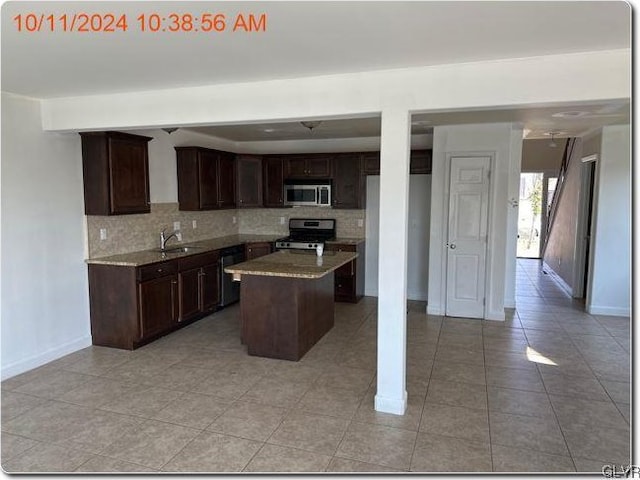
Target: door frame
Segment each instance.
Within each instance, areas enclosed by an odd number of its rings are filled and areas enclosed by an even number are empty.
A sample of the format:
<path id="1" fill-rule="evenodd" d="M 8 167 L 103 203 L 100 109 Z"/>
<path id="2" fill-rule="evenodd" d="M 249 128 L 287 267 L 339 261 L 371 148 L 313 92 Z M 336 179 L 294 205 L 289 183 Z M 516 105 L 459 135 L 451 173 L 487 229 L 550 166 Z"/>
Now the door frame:
<path id="1" fill-rule="evenodd" d="M 441 247 L 443 253 L 441 260 L 441 281 L 440 304 L 442 308 L 442 315 L 446 315 L 447 293 L 448 249 L 447 245 L 449 232 L 449 216 L 450 186 L 452 159 L 456 157 L 476 157 L 489 158 L 489 197 L 487 217 L 487 237 L 485 263 L 485 285 L 483 313 L 483 319 L 488 319 L 490 310 L 490 300 L 494 287 L 491 281 L 491 267 L 493 263 L 493 244 L 495 228 L 495 220 L 494 216 L 496 201 L 494 183 L 496 171 L 496 151 L 463 151 L 461 152 L 447 152 L 445 159 L 444 194 L 444 202 L 442 211 L 443 239 Z M 431 244 L 429 248 L 435 248 Z"/>
<path id="2" fill-rule="evenodd" d="M 576 234 L 576 243 L 574 251 L 574 260 L 573 279 L 572 298 L 584 298 L 586 305 L 590 298 L 591 278 L 587 278 L 587 288 L 584 292 L 585 278 L 585 271 L 589 272 L 590 277 L 593 252 L 593 245 L 594 223 L 592 215 L 591 227 L 589 232 L 585 232 L 588 221 L 588 216 L 589 194 L 592 181 L 593 183 L 593 197 L 591 209 L 593 213 L 596 207 L 596 197 L 595 192 L 597 187 L 598 173 L 598 154 L 593 154 L 581 158 L 580 187 L 578 205 L 578 214 Z M 584 235 L 589 234 L 589 258 L 586 258 L 587 241 Z M 591 175 L 591 165 L 595 162 L 595 167 Z M 589 268 L 585 269 L 587 262 L 589 263 Z"/>

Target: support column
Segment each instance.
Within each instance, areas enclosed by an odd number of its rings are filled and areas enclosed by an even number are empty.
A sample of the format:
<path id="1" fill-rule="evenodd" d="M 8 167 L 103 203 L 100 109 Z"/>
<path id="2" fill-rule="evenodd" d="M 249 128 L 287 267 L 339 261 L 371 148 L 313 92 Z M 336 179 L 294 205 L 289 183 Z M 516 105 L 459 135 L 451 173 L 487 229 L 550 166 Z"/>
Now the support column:
<path id="1" fill-rule="evenodd" d="M 406 311 L 407 289 L 408 211 L 410 137 L 410 113 L 406 110 L 383 110 L 381 125 L 379 252 L 379 275 L 377 365 L 377 391 L 375 399 L 375 409 L 382 412 L 403 415 L 407 405 L 406 380 Z"/>

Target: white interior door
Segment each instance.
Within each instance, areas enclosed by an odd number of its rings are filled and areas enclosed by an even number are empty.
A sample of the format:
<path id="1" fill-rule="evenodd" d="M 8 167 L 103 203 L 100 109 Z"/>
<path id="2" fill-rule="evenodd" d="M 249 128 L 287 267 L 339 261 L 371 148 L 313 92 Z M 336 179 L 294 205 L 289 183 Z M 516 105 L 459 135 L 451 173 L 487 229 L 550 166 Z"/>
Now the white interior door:
<path id="1" fill-rule="evenodd" d="M 447 254 L 447 277 L 446 316 L 483 318 L 484 314 L 486 257 L 490 171 L 490 157 L 453 157 L 451 160 Z"/>

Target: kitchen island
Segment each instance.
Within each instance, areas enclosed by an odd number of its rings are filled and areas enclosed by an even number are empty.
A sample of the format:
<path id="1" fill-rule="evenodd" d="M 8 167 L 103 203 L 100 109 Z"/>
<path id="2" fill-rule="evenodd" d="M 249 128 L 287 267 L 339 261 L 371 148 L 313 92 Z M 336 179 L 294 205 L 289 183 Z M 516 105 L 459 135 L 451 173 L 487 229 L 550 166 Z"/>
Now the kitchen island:
<path id="1" fill-rule="evenodd" d="M 326 252 L 319 258 L 315 252 L 286 250 L 278 252 L 226 268 L 224 272 L 233 274 L 234 280 L 241 282 L 241 341 L 248 346 L 248 354 L 259 356 L 297 361 L 334 326 L 334 271 L 356 258 L 359 254 L 352 252 Z"/>

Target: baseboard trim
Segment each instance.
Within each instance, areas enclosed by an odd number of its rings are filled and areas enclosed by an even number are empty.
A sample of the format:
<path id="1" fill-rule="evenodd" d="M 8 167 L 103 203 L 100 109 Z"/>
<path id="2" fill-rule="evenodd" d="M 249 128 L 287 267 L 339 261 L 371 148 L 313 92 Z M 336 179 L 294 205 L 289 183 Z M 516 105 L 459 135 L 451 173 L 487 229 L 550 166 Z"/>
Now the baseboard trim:
<path id="1" fill-rule="evenodd" d="M 407 407 L 407 393 L 405 390 L 402 398 L 391 397 L 387 397 L 376 394 L 375 399 L 375 405 L 374 407 L 376 411 L 398 415 L 404 415 Z"/>
<path id="2" fill-rule="evenodd" d="M 505 321 L 506 316 L 505 315 L 504 309 L 500 310 L 490 311 L 488 311 L 485 316 L 484 319 L 488 320 L 501 321 Z"/>
<path id="3" fill-rule="evenodd" d="M 429 315 L 444 316 L 445 313 L 443 309 L 438 306 L 433 306 L 429 304 L 427 304 L 427 314 Z"/>
<path id="4" fill-rule="evenodd" d="M 543 260 L 543 267 L 547 272 L 565 291 L 567 293 L 571 296 L 573 296 L 573 291 L 572 287 L 568 285 L 564 279 Z"/>
<path id="5" fill-rule="evenodd" d="M 407 296 L 408 300 L 423 301 L 427 301 L 427 292 L 421 292 L 416 291 L 412 292 L 407 292 Z"/>
<path id="6" fill-rule="evenodd" d="M 592 305 L 587 308 L 589 314 L 599 315 L 622 316 L 630 316 L 630 309 L 626 308 L 602 306 L 594 306 Z"/>
<path id="7" fill-rule="evenodd" d="M 69 354 L 92 345 L 91 336 L 85 336 L 48 350 L 44 352 L 10 364 L 2 366 L 0 377 L 3 381 L 7 379 L 38 367 Z"/>

